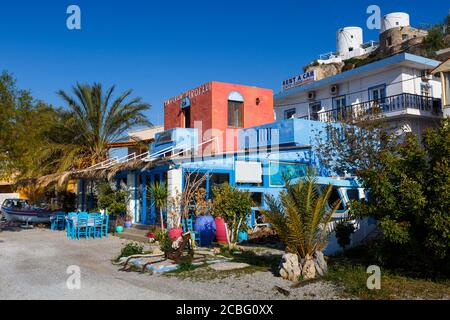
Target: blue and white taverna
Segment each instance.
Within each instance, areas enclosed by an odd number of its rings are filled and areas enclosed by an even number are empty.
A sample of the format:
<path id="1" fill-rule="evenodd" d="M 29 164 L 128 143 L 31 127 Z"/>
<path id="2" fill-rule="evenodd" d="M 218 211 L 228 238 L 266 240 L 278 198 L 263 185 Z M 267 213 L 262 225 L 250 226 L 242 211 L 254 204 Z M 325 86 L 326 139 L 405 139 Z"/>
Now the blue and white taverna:
<path id="1" fill-rule="evenodd" d="M 227 182 L 241 190 L 250 192 L 255 203 L 249 216 L 248 224 L 252 228 L 257 228 L 264 224 L 259 210 L 266 208 L 264 194 L 278 195 L 283 188 L 283 176 L 286 172 L 293 180 L 304 176 L 308 167 L 312 167 L 318 172 L 317 183 L 324 186 L 331 184 L 333 188 L 330 204 L 339 199 L 343 200 L 341 206 L 333 218 L 335 222 L 345 216 L 348 208 L 347 203 L 351 200 L 361 200 L 365 198 L 364 192 L 355 177 L 337 177 L 319 164 L 315 149 L 317 137 L 326 138 L 326 123 L 302 119 L 288 119 L 246 129 L 240 129 L 238 133 L 238 151 L 204 155 L 199 154 L 200 146 L 206 142 L 198 143 L 196 128 L 177 128 L 157 133 L 149 152 L 140 156 L 128 157 L 121 165 L 125 168 L 129 162 L 129 167 L 118 172 L 115 177 L 118 187 L 126 188 L 129 193 L 128 209 L 133 215 L 135 224 L 153 225 L 157 223 L 158 216 L 155 206 L 147 196 L 147 188 L 152 181 L 166 181 L 170 196 L 183 189 L 185 173 L 194 172 L 207 175 L 203 186 L 209 198 L 213 186 Z M 88 210 L 93 201 L 92 181 L 79 179 L 79 206 L 81 210 Z M 352 245 L 357 244 L 366 238 L 375 227 L 374 222 L 367 220 L 354 222 L 358 230 L 352 235 Z M 329 253 L 340 250 L 333 235 L 325 252 Z M 330 223 L 330 228 L 333 228 L 334 223 Z"/>

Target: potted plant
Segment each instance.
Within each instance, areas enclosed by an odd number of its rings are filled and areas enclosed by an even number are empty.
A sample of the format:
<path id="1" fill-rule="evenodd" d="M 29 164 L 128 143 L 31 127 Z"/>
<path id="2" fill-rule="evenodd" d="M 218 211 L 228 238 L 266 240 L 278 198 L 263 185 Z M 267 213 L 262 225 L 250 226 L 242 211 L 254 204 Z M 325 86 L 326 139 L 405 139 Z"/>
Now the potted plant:
<path id="1" fill-rule="evenodd" d="M 213 199 L 212 211 L 215 217 L 216 229 L 216 238 L 219 243 L 228 243 L 232 248 L 238 243 L 239 232 L 247 230 L 247 217 L 251 210 L 253 202 L 249 193 L 241 191 L 226 183 L 218 187 L 213 187 L 214 201 Z"/>
<path id="2" fill-rule="evenodd" d="M 116 221 L 115 231 L 118 233 L 122 233 L 124 229 L 123 225 L 124 223 L 123 218 L 119 216 L 117 216 L 115 221 Z"/>
<path id="3" fill-rule="evenodd" d="M 123 226 L 124 222 L 122 218 L 120 218 L 126 211 L 126 206 L 127 192 L 122 190 L 115 190 L 112 188 L 110 183 L 105 182 L 100 184 L 98 188 L 99 192 L 98 199 L 98 207 L 106 211 L 109 216 L 109 220 L 111 224 L 117 228 L 118 227 L 123 230 Z"/>
<path id="4" fill-rule="evenodd" d="M 131 228 L 132 226 L 132 222 L 133 216 L 131 214 L 127 214 L 125 217 L 124 227 L 127 228 Z"/>
<path id="5" fill-rule="evenodd" d="M 206 200 L 206 190 L 202 188 L 199 188 L 195 195 L 195 204 L 194 206 L 196 218 L 194 229 L 200 236 L 200 246 L 209 246 L 213 241 L 216 235 L 216 225 L 213 217 L 210 213 L 212 203 L 210 199 Z"/>

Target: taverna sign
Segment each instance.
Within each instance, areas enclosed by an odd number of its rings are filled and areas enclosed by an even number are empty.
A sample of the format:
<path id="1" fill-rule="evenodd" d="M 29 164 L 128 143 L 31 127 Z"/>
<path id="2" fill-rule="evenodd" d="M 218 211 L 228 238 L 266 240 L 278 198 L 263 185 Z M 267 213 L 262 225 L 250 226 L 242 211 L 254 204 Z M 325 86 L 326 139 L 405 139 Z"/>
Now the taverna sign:
<path id="1" fill-rule="evenodd" d="M 282 83 L 282 87 L 283 91 L 288 89 L 306 84 L 312 82 L 316 80 L 316 75 L 314 70 L 312 70 L 297 76 L 288 79 L 283 81 Z"/>
<path id="2" fill-rule="evenodd" d="M 176 96 L 169 99 L 164 102 L 164 106 L 166 106 L 170 104 L 175 103 L 186 98 L 186 97 L 190 99 L 189 100 L 193 98 L 203 94 L 210 91 L 212 86 L 211 82 L 204 84 L 194 89 L 188 91 L 182 94 Z"/>

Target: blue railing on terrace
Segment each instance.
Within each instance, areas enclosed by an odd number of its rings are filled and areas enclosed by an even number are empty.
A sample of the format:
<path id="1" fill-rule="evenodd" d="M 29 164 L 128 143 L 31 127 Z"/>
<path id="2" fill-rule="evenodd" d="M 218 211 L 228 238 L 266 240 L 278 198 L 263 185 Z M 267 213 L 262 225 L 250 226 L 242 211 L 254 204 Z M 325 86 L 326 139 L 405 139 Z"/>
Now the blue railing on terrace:
<path id="1" fill-rule="evenodd" d="M 298 117 L 301 119 L 307 119 L 328 122 L 356 120 L 363 118 L 370 115 L 378 115 L 386 113 L 405 110 L 409 108 L 429 112 L 437 116 L 442 114 L 441 99 L 425 96 L 405 93 L 374 100 L 372 100 L 339 108 L 313 113 L 308 116 Z"/>

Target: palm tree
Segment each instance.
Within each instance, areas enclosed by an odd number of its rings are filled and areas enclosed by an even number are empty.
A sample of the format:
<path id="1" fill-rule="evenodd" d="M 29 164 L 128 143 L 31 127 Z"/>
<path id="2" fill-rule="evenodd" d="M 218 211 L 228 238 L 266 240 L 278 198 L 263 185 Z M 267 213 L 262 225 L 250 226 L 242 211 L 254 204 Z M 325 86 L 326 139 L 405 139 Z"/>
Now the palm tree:
<path id="1" fill-rule="evenodd" d="M 288 252 L 296 254 L 302 259 L 324 249 L 327 243 L 328 231 L 327 226 L 340 204 L 340 199 L 329 208 L 328 201 L 333 187 L 329 186 L 321 193 L 318 188 L 316 181 L 313 177 L 309 176 L 293 184 L 287 183 L 286 190 L 280 193 L 279 199 L 276 199 L 272 196 L 266 196 L 266 200 L 269 210 L 263 212 L 265 218 L 272 226 L 283 242 L 286 246 Z"/>
<path id="2" fill-rule="evenodd" d="M 143 102 L 139 97 L 131 98 L 132 90 L 125 91 L 114 100 L 113 96 L 115 85 L 104 92 L 101 84 L 95 83 L 91 85 L 77 83 L 73 88 L 73 97 L 61 89 L 57 94 L 67 103 L 67 108 L 59 110 L 59 120 L 47 134 L 47 142 L 42 151 L 43 162 L 47 167 L 51 167 L 53 172 L 61 172 L 86 168 L 107 159 L 109 149 L 108 144 L 122 138 L 126 131 L 135 126 L 142 125 L 152 126 L 143 113 L 150 108 L 149 104 Z"/>
<path id="3" fill-rule="evenodd" d="M 157 181 L 152 183 L 149 187 L 149 195 L 154 202 L 156 207 L 159 208 L 160 213 L 161 229 L 164 229 L 163 216 L 163 208 L 165 208 L 167 204 L 168 195 L 168 191 L 165 182 L 157 182 Z"/>

